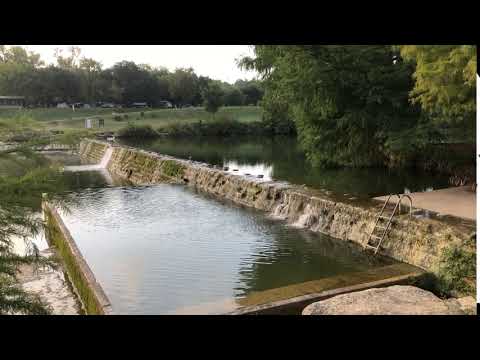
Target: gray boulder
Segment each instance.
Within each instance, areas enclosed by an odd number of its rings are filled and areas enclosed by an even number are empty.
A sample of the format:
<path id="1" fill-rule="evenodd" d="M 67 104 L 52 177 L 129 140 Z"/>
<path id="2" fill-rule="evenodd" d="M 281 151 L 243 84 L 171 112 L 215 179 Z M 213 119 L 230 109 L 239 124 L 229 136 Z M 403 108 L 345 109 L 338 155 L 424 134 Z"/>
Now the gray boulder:
<path id="1" fill-rule="evenodd" d="M 302 315 L 463 315 L 469 312 L 456 301 L 443 301 L 432 293 L 413 286 L 401 286 L 397 285 L 384 288 L 377 288 L 335 296 L 335 297 L 314 303 L 308 306 L 303 310 Z"/>

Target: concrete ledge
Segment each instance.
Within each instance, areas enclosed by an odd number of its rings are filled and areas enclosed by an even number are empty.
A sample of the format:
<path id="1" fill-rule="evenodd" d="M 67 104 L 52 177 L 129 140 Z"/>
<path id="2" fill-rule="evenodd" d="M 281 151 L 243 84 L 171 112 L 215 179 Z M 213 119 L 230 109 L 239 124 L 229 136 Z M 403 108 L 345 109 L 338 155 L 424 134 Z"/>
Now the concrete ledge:
<path id="1" fill-rule="evenodd" d="M 371 282 L 364 283 L 325 291 L 318 293 L 310 294 L 256 306 L 247 307 L 225 314 L 228 315 L 300 315 L 303 309 L 312 303 L 330 298 L 338 295 L 365 290 L 372 288 L 386 287 L 393 285 L 403 285 L 417 283 L 425 274 L 421 272 L 415 272 L 398 276 Z"/>
<path id="2" fill-rule="evenodd" d="M 46 238 L 50 245 L 55 246 L 64 263 L 66 270 L 74 289 L 83 305 L 86 314 L 91 315 L 108 315 L 112 313 L 112 309 L 110 301 L 100 285 L 96 280 L 94 275 L 77 246 L 74 240 L 54 206 L 45 201 L 41 204 L 46 221 Z"/>

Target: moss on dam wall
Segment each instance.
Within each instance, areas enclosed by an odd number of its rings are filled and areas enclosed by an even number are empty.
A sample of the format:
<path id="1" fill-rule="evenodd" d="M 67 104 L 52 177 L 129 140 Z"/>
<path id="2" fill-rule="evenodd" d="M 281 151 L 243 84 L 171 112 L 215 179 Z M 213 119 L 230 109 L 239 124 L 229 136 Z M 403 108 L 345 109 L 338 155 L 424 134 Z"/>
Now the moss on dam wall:
<path id="1" fill-rule="evenodd" d="M 99 163 L 104 155 L 107 148 L 108 148 L 108 144 L 94 141 L 82 141 L 80 145 L 79 152 L 81 157 L 86 160 L 93 163 Z"/>
<path id="2" fill-rule="evenodd" d="M 62 259 L 67 273 L 77 295 L 87 315 L 107 315 L 112 313 L 110 301 L 99 284 L 96 280 L 93 274 L 59 215 L 53 206 L 45 201 L 42 205 L 46 222 L 45 229 L 46 236 L 48 243 L 56 248 Z"/>
<path id="3" fill-rule="evenodd" d="M 86 160 L 99 162 L 109 145 L 114 148 L 108 168 L 111 173 L 139 185 L 153 184 L 161 182 L 169 182 L 187 184 L 221 197 L 229 199 L 237 203 L 264 211 L 275 217 L 286 220 L 289 224 L 327 234 L 338 239 L 351 241 L 361 244 L 367 241 L 370 232 L 373 228 L 379 210 L 376 201 L 352 203 L 340 202 L 316 190 L 277 181 L 269 181 L 231 173 L 212 167 L 206 164 L 175 158 L 125 146 L 112 145 L 94 140 L 83 140 L 81 147 L 81 156 Z M 472 228 L 468 229 L 456 223 L 434 218 L 418 218 L 407 215 L 397 215 L 395 219 L 392 228 L 382 244 L 381 254 L 419 267 L 436 274 L 440 273 L 443 253 L 448 249 L 454 247 L 465 247 L 472 242 Z"/>

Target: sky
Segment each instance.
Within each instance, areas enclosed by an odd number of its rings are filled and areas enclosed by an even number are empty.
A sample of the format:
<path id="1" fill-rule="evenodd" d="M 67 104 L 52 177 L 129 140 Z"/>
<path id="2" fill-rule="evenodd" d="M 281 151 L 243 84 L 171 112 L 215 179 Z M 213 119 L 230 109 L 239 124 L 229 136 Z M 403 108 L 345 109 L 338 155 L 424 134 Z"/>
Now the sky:
<path id="1" fill-rule="evenodd" d="M 81 55 L 101 62 L 104 68 L 110 67 L 115 63 L 123 60 L 132 61 L 138 64 L 148 64 L 152 66 L 163 66 L 172 71 L 179 67 L 192 67 L 197 75 L 207 76 L 213 79 L 234 83 L 237 79 L 251 79 L 255 77 L 255 73 L 240 70 L 236 64 L 235 60 L 244 55 L 253 55 L 253 51 L 249 45 L 75 45 L 81 48 Z M 24 47 L 40 54 L 42 59 L 47 63 L 55 63 L 54 52 L 57 47 L 66 50 L 71 46 L 59 45 L 29 45 Z"/>

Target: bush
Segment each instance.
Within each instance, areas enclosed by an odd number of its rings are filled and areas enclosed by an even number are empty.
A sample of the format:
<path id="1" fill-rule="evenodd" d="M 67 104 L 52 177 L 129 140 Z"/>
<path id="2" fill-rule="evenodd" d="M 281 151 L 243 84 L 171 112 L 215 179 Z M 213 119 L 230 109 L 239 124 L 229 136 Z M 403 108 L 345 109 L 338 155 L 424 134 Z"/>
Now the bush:
<path id="1" fill-rule="evenodd" d="M 169 136 L 176 137 L 210 136 L 224 137 L 244 135 L 291 135 L 295 134 L 294 128 L 288 126 L 272 128 L 271 124 L 264 122 L 253 122 L 245 123 L 237 120 L 228 115 L 219 115 L 214 120 L 206 122 L 199 121 L 196 123 L 176 123 L 159 129 L 160 132 L 167 132 Z"/>
<path id="2" fill-rule="evenodd" d="M 119 130 L 117 134 L 118 137 L 131 138 L 143 139 L 148 138 L 153 138 L 158 136 L 158 133 L 149 125 L 135 125 L 130 122 L 127 126 Z"/>
<path id="3" fill-rule="evenodd" d="M 115 115 L 113 118 L 113 120 L 119 122 L 123 120 L 122 116 L 118 115 Z"/>
<path id="4" fill-rule="evenodd" d="M 439 292 L 443 295 L 447 296 L 454 292 L 459 292 L 465 294 L 470 294 L 475 293 L 475 288 L 467 281 L 474 279 L 476 274 L 476 255 L 475 251 L 470 251 L 464 247 L 458 246 L 452 246 L 443 250 L 440 262 L 439 281 Z"/>

